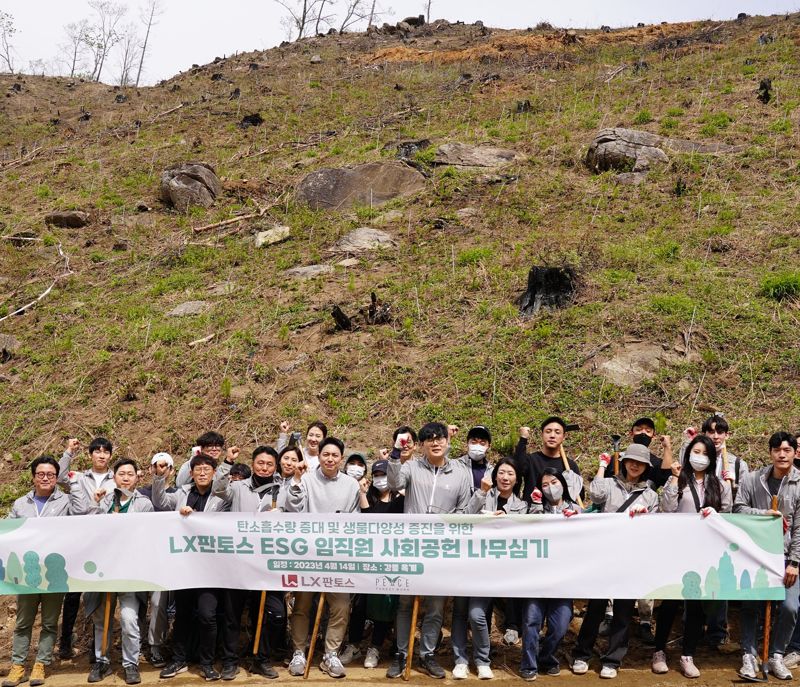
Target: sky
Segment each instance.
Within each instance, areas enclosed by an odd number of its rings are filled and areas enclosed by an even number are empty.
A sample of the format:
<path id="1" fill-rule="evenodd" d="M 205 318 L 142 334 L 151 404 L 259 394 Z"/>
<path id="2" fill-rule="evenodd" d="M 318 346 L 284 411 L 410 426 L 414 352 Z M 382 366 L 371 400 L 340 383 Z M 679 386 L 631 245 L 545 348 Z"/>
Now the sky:
<path id="1" fill-rule="evenodd" d="M 288 37 L 280 19 L 287 13 L 273 0 L 178 0 L 160 0 L 163 12 L 152 32 L 142 82 L 147 85 L 172 76 L 196 63 L 205 64 L 220 56 L 273 47 Z M 525 28 L 546 20 L 557 27 L 596 28 L 604 24 L 614 27 L 631 26 L 639 22 L 654 23 L 705 19 L 720 20 L 734 18 L 740 12 L 766 15 L 800 11 L 800 0 L 673 0 L 667 4 L 625 0 L 562 0 L 558 3 L 528 0 L 432 0 L 431 19 L 442 18 L 470 23 L 480 19 L 488 26 L 503 28 Z M 32 60 L 45 60 L 48 74 L 55 72 L 60 44 L 64 43 L 64 25 L 93 15 L 86 0 L 0 0 L 0 10 L 12 14 L 17 29 L 13 42 L 18 71 L 31 71 Z M 379 0 L 380 5 L 393 8 L 387 17 L 394 21 L 423 12 L 424 0 Z M 128 7 L 127 20 L 140 28 L 139 9 L 146 0 L 125 0 L 121 3 Z M 119 72 L 119 58 L 113 54 L 102 81 L 113 82 Z M 348 0 L 333 0 L 342 7 Z"/>

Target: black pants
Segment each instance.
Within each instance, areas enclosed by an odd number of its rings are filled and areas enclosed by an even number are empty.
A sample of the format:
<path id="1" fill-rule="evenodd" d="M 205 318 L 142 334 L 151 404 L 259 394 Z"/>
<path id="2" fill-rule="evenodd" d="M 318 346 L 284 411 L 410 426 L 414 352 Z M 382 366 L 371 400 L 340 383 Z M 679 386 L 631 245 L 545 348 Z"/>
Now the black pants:
<path id="1" fill-rule="evenodd" d="M 628 649 L 629 633 L 629 626 L 634 613 L 635 600 L 623 599 L 614 599 L 614 613 L 608 638 L 608 652 L 601 657 L 602 664 L 618 668 Z M 588 662 L 591 657 L 601 624 L 604 618 L 608 600 L 591 599 L 588 603 L 587 610 L 581 626 L 573 653 L 573 660 L 582 660 Z"/>
<path id="2" fill-rule="evenodd" d="M 504 617 L 504 629 L 507 630 L 511 629 L 517 631 L 521 636 L 523 633 L 523 626 L 522 619 L 527 600 L 523 598 L 503 598 L 496 602 L 503 607 Z"/>
<path id="3" fill-rule="evenodd" d="M 664 652 L 676 615 L 683 610 L 685 602 L 686 613 L 682 643 L 682 656 L 694 656 L 703 631 L 705 618 L 701 601 L 663 600 L 657 610 L 656 621 L 655 650 Z"/>
<path id="4" fill-rule="evenodd" d="M 187 663 L 188 646 L 194 629 L 196 628 L 198 639 L 197 655 L 200 665 L 213 665 L 217 638 L 217 610 L 222 594 L 222 590 L 216 589 L 187 589 L 175 591 L 176 614 L 173 635 L 173 660 L 180 662 Z"/>
<path id="5" fill-rule="evenodd" d="M 353 597 L 348 633 L 348 643 L 358 646 L 364 637 L 364 632 L 367 616 L 367 607 L 368 595 L 364 594 L 358 594 Z M 373 626 L 370 644 L 380 649 L 391 631 L 392 623 L 373 619 Z"/>
<path id="6" fill-rule="evenodd" d="M 62 617 L 60 641 L 61 648 L 71 647 L 74 628 L 76 621 L 80 604 L 81 596 L 80 592 L 65 593 L 62 610 Z"/>
<path id="7" fill-rule="evenodd" d="M 245 606 L 249 604 L 256 622 L 260 603 L 261 592 L 245 590 L 231 589 L 222 591 L 224 604 L 224 624 L 222 628 L 222 658 L 223 666 L 238 665 L 240 656 L 239 649 L 242 616 Z M 274 647 L 272 646 L 277 634 L 285 634 L 286 622 L 286 613 L 283 594 L 278 592 L 267 592 L 261 634 L 255 660 L 260 663 L 269 662 Z M 246 653 L 252 654 L 252 645 Z M 254 634 L 256 629 L 254 624 L 253 629 Z"/>

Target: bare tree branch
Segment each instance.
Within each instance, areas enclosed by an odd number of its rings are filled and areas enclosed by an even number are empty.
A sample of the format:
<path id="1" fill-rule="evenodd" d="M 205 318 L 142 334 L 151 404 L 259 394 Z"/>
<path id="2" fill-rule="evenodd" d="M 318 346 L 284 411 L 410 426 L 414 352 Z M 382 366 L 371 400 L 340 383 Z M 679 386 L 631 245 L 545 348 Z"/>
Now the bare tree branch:
<path id="1" fill-rule="evenodd" d="M 79 22 L 75 22 L 65 25 L 64 30 L 68 41 L 60 47 L 64 54 L 66 63 L 69 68 L 69 76 L 74 77 L 77 70 L 79 69 L 86 46 L 86 42 L 89 30 L 88 20 L 82 18 Z"/>
<path id="2" fill-rule="evenodd" d="M 132 85 L 132 76 L 134 67 L 139 56 L 139 38 L 134 25 L 130 24 L 122 31 L 121 50 L 119 66 L 120 66 L 119 85 L 125 87 Z"/>
<path id="3" fill-rule="evenodd" d="M 13 48 L 11 42 L 16 31 L 13 15 L 0 10 L 0 65 L 5 62 L 8 72 L 14 74 Z"/>
<path id="4" fill-rule="evenodd" d="M 157 23 L 154 19 L 162 14 L 162 10 L 160 6 L 160 0 L 149 0 L 148 4 L 144 9 L 141 16 L 142 23 L 146 26 L 145 38 L 141 48 L 140 59 L 136 77 L 135 86 L 138 87 L 140 82 L 144 62 L 146 55 L 151 30 Z"/>
<path id="5" fill-rule="evenodd" d="M 95 11 L 97 23 L 89 28 L 84 42 L 91 51 L 93 58 L 92 80 L 99 82 L 107 58 L 113 48 L 123 39 L 123 35 L 119 32 L 118 27 L 127 10 L 125 6 L 115 3 L 110 0 L 89 0 L 89 6 Z"/>

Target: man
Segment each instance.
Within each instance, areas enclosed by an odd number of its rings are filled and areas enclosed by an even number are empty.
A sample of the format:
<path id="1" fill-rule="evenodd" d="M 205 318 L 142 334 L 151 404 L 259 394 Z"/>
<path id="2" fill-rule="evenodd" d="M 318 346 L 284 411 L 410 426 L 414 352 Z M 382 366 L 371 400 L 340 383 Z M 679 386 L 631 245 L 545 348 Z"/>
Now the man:
<path id="1" fill-rule="evenodd" d="M 449 431 L 447 426 L 434 421 L 422 427 L 419 433 L 423 454 L 418 460 L 402 460 L 401 453 L 411 439 L 407 433 L 398 434 L 389 461 L 389 488 L 394 491 L 405 491 L 404 512 L 412 514 L 434 513 L 443 514 L 465 512 L 472 492 L 472 478 L 460 464 L 447 458 L 449 443 Z M 441 629 L 445 597 L 425 597 L 426 608 L 420 640 L 420 665 L 423 671 L 438 679 L 445 678 L 445 671 L 437 662 L 434 654 Z M 411 626 L 411 608 L 413 599 L 409 596 L 400 596 L 398 605 L 396 629 L 397 654 L 387 673 L 387 677 L 396 678 L 403 675 L 408 657 L 408 643 Z"/>
<path id="2" fill-rule="evenodd" d="M 184 462 L 179 469 L 175 482 L 177 487 L 181 487 L 191 482 L 191 458 L 200 453 L 202 453 L 214 459 L 218 463 L 223 453 L 225 446 L 225 441 L 224 436 L 214 431 L 210 431 L 203 434 L 196 439 L 196 444 L 192 449 L 192 453 L 189 461 Z"/>
<path id="3" fill-rule="evenodd" d="M 306 461 L 297 464 L 295 472 L 291 479 L 286 500 L 286 511 L 298 513 L 347 513 L 360 512 L 359 504 L 360 490 L 358 481 L 339 470 L 344 456 L 344 443 L 335 437 L 326 437 L 319 445 L 319 467 L 309 472 Z M 325 636 L 325 653 L 319 668 L 333 678 L 345 678 L 345 669 L 337 653 L 346 633 L 350 611 L 350 593 L 337 593 L 327 592 L 326 599 L 329 609 L 328 625 Z M 289 666 L 289 674 L 299 676 L 304 675 L 306 664 L 305 651 L 308 637 L 309 617 L 314 595 L 312 592 L 297 592 L 291 621 L 291 637 L 294 648 L 294 654 Z"/>
<path id="4" fill-rule="evenodd" d="M 321 442 L 328 436 L 328 430 L 326 426 L 323 422 L 317 420 L 309 424 L 307 428 L 305 440 L 305 445 L 300 445 L 309 471 L 313 471 L 319 464 L 319 458 L 318 458 Z M 276 450 L 279 454 L 290 444 L 291 438 L 289 433 L 291 429 L 291 425 L 287 420 L 280 423 L 280 433 L 276 445 Z M 300 435 L 299 431 L 296 435 L 298 439 Z"/>
<path id="5" fill-rule="evenodd" d="M 550 467 L 564 474 L 573 501 L 584 497 L 584 489 L 579 467 L 574 460 L 568 459 L 569 470 L 566 470 L 561 453 L 567 430 L 567 426 L 564 420 L 556 416 L 551 416 L 544 420 L 540 426 L 542 437 L 542 449 L 527 455 L 527 449 L 531 431 L 530 427 L 524 426 L 520 428 L 520 438 L 517 445 L 514 456 L 520 466 L 523 477 L 524 485 L 522 495 L 528 503 L 532 504 L 532 492 L 545 468 Z"/>
<path id="6" fill-rule="evenodd" d="M 12 644 L 12 665 L 9 674 L 1 684 L 5 687 L 15 687 L 29 679 L 32 686 L 43 685 L 45 681 L 45 667 L 51 664 L 58 626 L 58 620 L 64 596 L 62 592 L 39 594 L 23 594 L 17 596 L 17 609 Z M 68 497 L 58 489 L 59 464 L 52 456 L 42 456 L 35 459 L 30 466 L 33 485 L 32 491 L 14 501 L 8 518 L 58 517 L 70 515 L 70 503 Z M 33 626 L 38 610 L 41 609 L 41 626 L 36 659 L 29 677 L 25 678 L 25 664 L 29 651 Z"/>
<path id="7" fill-rule="evenodd" d="M 274 502 L 278 485 L 273 479 L 277 465 L 277 453 L 270 447 L 260 446 L 253 451 L 251 476 L 234 482 L 231 478 L 231 472 L 237 461 L 241 452 L 237 446 L 228 447 L 225 459 L 217 469 L 212 486 L 212 493 L 227 504 L 231 512 L 244 512 L 255 513 L 261 510 L 263 501 Z M 239 672 L 239 642 L 243 609 L 248 602 L 258 607 L 260 593 L 238 589 L 227 589 L 223 591 L 224 611 L 224 624 L 222 630 L 222 680 L 233 680 Z M 267 616 L 251 672 L 273 679 L 279 675 L 270 663 L 270 635 L 275 638 L 275 630 L 285 627 L 286 615 L 282 592 L 269 592 L 266 597 L 265 612 Z"/>
<path id="8" fill-rule="evenodd" d="M 217 638 L 217 609 L 221 602 L 221 590 L 214 588 L 181 589 L 175 592 L 176 614 L 173 630 L 173 659 L 160 673 L 160 678 L 170 678 L 187 671 L 188 644 L 193 634 L 195 622 L 198 636 L 197 654 L 199 658 L 201 675 L 208 681 L 220 680 L 220 674 L 213 667 Z M 157 465 L 152 487 L 153 502 L 158 510 L 176 510 L 182 515 L 187 516 L 194 512 L 222 512 L 228 509 L 225 501 L 213 495 L 212 484 L 217 463 L 216 459 L 202 452 L 190 460 L 189 482 L 172 494 L 166 493 L 165 482 L 171 468 L 167 465 Z"/>
<path id="9" fill-rule="evenodd" d="M 492 466 L 487 457 L 491 448 L 491 434 L 487 426 L 479 425 L 469 429 L 467 436 L 467 452 L 457 459 L 469 470 L 472 483 L 472 492 L 481 489 L 481 483 L 484 478 L 491 478 L 492 472 Z"/>
<path id="10" fill-rule="evenodd" d="M 741 483 L 734 502 L 733 513 L 740 513 L 782 517 L 784 525 L 784 554 L 786 562 L 784 581 L 787 596 L 781 604 L 771 636 L 768 670 L 777 678 L 787 680 L 792 679 L 792 675 L 784 663 L 784 655 L 796 624 L 800 592 L 798 588 L 798 568 L 800 561 L 800 471 L 793 464 L 798 445 L 795 437 L 787 432 L 776 432 L 770 438 L 768 444 L 771 464 L 750 473 Z M 743 653 L 743 663 L 738 675 L 745 679 L 757 678 L 756 657 L 757 653 L 756 640 L 757 618 L 759 608 L 763 607 L 763 602 L 742 601 L 741 616 L 741 641 Z M 778 509 L 772 509 L 772 497 L 777 497 Z"/>
<path id="11" fill-rule="evenodd" d="M 704 421 L 701 427 L 701 432 L 713 440 L 717 453 L 717 464 L 716 473 L 718 478 L 730 481 L 734 494 L 738 485 L 749 472 L 748 463 L 728 450 L 727 441 L 730 435 L 729 425 L 721 413 L 716 413 Z M 694 427 L 688 427 L 685 433 L 687 440 L 691 441 L 697 433 Z M 725 468 L 723 464 L 723 453 L 727 464 L 727 474 L 723 475 Z M 685 447 L 682 447 L 681 455 L 682 457 Z"/>
<path id="12" fill-rule="evenodd" d="M 141 682 L 138 666 L 140 652 L 139 603 L 146 603 L 147 593 L 125 592 L 113 593 L 87 592 L 84 596 L 84 608 L 86 616 L 92 618 L 94 626 L 94 640 L 95 662 L 92 666 L 87 681 L 91 683 L 100 682 L 112 672 L 107 653 L 103 653 L 104 605 L 110 603 L 111 611 L 107 635 L 107 648 L 112 647 L 114 607 L 119 601 L 122 651 L 122 663 L 126 684 L 133 685 Z M 104 487 L 96 490 L 93 495 L 94 504 L 87 512 L 91 514 L 119 514 L 153 512 L 153 507 L 149 499 L 136 490 L 138 467 L 134 460 L 122 458 L 113 466 L 114 488 Z"/>

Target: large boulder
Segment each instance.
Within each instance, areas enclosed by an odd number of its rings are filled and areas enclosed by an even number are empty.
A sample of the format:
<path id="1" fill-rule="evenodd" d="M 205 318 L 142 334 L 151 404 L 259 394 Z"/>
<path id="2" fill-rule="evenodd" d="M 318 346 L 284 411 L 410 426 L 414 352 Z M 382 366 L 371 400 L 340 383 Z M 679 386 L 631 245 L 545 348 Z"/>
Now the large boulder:
<path id="1" fill-rule="evenodd" d="M 435 164 L 465 167 L 498 168 L 519 160 L 523 160 L 524 156 L 512 150 L 488 146 L 474 146 L 456 142 L 441 145 L 438 149 L 434 160 Z"/>
<path id="2" fill-rule="evenodd" d="M 64 228 L 80 228 L 85 226 L 90 222 L 90 217 L 88 213 L 81 211 L 74 210 L 72 211 L 55 211 L 48 213 L 45 217 L 45 221 L 46 225 Z"/>
<path id="3" fill-rule="evenodd" d="M 344 253 L 361 253 L 380 248 L 386 248 L 393 247 L 395 243 L 392 237 L 387 233 L 381 230 L 368 227 L 361 227 L 350 232 L 338 240 L 331 248 L 331 252 Z"/>
<path id="4" fill-rule="evenodd" d="M 213 168 L 206 163 L 194 162 L 188 162 L 177 165 L 162 172 L 161 181 L 161 197 L 164 202 L 172 205 L 180 212 L 184 212 L 192 206 L 210 207 L 222 191 L 222 185 Z"/>
<path id="5" fill-rule="evenodd" d="M 424 177 L 417 171 L 402 163 L 394 162 L 373 162 L 350 168 L 324 168 L 311 173 L 300 182 L 297 191 L 298 200 L 306 203 L 313 209 L 343 209 L 358 205 L 379 206 L 397 197 L 414 194 L 424 189 Z"/>

